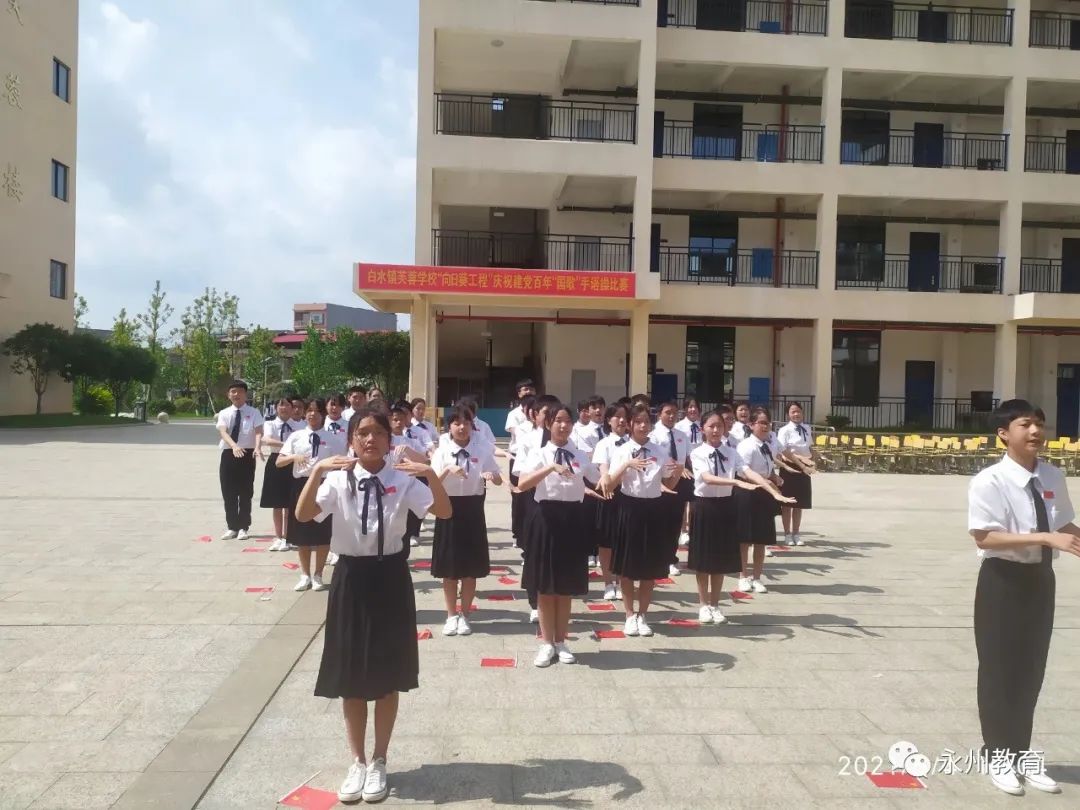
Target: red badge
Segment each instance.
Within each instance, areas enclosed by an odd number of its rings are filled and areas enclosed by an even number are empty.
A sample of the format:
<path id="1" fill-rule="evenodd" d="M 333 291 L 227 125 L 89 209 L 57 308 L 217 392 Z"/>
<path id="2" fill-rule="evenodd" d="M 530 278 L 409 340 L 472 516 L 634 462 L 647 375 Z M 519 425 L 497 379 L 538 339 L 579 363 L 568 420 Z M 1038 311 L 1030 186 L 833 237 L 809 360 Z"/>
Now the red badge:
<path id="1" fill-rule="evenodd" d="M 395 494 L 396 492 L 396 486 L 390 486 L 385 488 L 384 493 L 388 495 L 391 494 Z"/>
<path id="2" fill-rule="evenodd" d="M 1050 490 L 1044 490 L 1044 499 L 1050 500 L 1055 498 L 1054 492 Z"/>

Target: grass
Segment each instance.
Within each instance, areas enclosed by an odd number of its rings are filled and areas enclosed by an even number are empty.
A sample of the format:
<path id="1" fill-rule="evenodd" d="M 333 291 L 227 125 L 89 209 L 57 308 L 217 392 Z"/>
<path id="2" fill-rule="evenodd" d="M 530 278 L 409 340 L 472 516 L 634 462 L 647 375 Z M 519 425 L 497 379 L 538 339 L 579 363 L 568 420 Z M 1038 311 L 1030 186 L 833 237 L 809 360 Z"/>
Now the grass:
<path id="1" fill-rule="evenodd" d="M 72 414 L 46 414 L 38 415 L 30 414 L 22 415 L 0 416 L 0 428 L 43 428 L 100 426 L 107 425 L 140 424 L 137 420 L 130 417 L 115 417 L 108 415 Z"/>

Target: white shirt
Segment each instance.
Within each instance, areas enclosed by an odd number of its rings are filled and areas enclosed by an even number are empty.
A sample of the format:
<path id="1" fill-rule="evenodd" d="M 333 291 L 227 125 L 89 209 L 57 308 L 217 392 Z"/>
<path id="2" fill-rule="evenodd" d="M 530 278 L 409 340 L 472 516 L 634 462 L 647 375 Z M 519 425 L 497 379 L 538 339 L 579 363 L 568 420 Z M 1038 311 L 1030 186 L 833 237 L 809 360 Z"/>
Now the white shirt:
<path id="1" fill-rule="evenodd" d="M 346 424 L 350 421 L 356 410 L 350 406 L 343 410 L 342 414 L 342 418 Z"/>
<path id="2" fill-rule="evenodd" d="M 554 462 L 557 451 L 561 449 L 569 453 L 571 457 L 569 467 L 574 474 L 570 477 L 565 477 L 553 472 L 544 477 L 535 487 L 534 498 L 537 502 L 546 501 L 582 502 L 585 497 L 585 480 L 598 481 L 600 476 L 599 471 L 588 458 L 587 454 L 574 447 L 569 440 L 564 448 L 559 448 L 550 440 L 546 445 L 529 453 L 523 460 L 519 457 L 518 475 L 520 476 L 540 470 Z"/>
<path id="3" fill-rule="evenodd" d="M 729 432 L 735 438 L 736 442 L 740 442 L 751 436 L 751 432 L 749 428 L 746 424 L 736 420 L 733 424 Z"/>
<path id="4" fill-rule="evenodd" d="M 739 454 L 722 441 L 716 449 L 706 443 L 696 448 L 690 456 L 694 477 L 694 494 L 698 497 L 728 497 L 732 494 L 734 487 L 704 483 L 702 479 L 703 474 L 712 474 L 724 478 L 733 478 L 737 472 L 745 468 L 745 463 Z M 712 456 L 714 451 L 720 452 L 719 473 L 714 466 Z"/>
<path id="5" fill-rule="evenodd" d="M 415 435 L 418 431 L 422 431 L 424 435 L 416 437 L 423 440 L 426 447 L 431 448 L 436 442 L 438 438 L 438 434 L 436 428 L 431 422 L 418 420 L 413 418 L 411 424 Z"/>
<path id="6" fill-rule="evenodd" d="M 671 438 L 674 437 L 678 464 L 684 464 L 690 451 L 690 438 L 678 428 L 668 429 L 658 422 L 650 434 L 650 440 L 660 446 L 665 461 L 673 459 L 669 450 Z"/>
<path id="7" fill-rule="evenodd" d="M 1034 475 L 1006 455 L 1001 461 L 979 472 L 969 484 L 968 532 L 979 530 L 1019 534 L 1037 533 L 1036 511 L 1032 495 L 1027 488 L 1033 477 L 1044 498 L 1050 530 L 1055 532 L 1074 520 L 1075 516 L 1067 488 L 1065 475 L 1056 467 L 1043 461 L 1038 461 Z M 1041 562 L 1042 546 L 1031 546 L 1026 548 L 1008 549 L 978 549 L 979 557 L 996 557 L 1016 562 L 1033 564 Z M 1055 549 L 1052 556 L 1059 557 L 1059 552 Z"/>
<path id="8" fill-rule="evenodd" d="M 246 403 L 239 409 L 231 405 L 218 413 L 216 419 L 216 427 L 225 429 L 226 433 L 230 433 L 237 412 L 241 412 L 241 420 L 239 434 L 236 443 L 241 449 L 254 449 L 257 430 L 263 425 L 265 420 L 261 412 Z M 218 445 L 219 449 L 224 450 L 230 447 L 222 438 Z"/>
<path id="9" fill-rule="evenodd" d="M 404 445 L 412 449 L 423 456 L 427 454 L 425 441 L 418 435 L 420 431 L 415 431 L 411 428 L 408 428 L 400 435 L 391 434 L 391 449 Z"/>
<path id="10" fill-rule="evenodd" d="M 494 434 L 489 424 L 477 417 L 473 419 L 476 432 L 485 440 L 494 446 L 496 441 Z"/>
<path id="11" fill-rule="evenodd" d="M 775 469 L 774 459 L 779 449 L 770 443 L 766 443 L 751 435 L 739 443 L 737 451 L 746 466 L 763 477 L 768 478 L 772 475 Z M 766 455 L 761 449 L 767 445 L 770 455 Z"/>
<path id="12" fill-rule="evenodd" d="M 327 474 L 317 491 L 316 502 L 322 511 L 315 519 L 320 522 L 330 515 L 334 516 L 331 540 L 331 550 L 339 555 L 358 556 L 377 556 L 380 515 L 374 490 L 369 492 L 367 498 L 368 507 L 366 524 L 362 522 L 365 492 L 358 487 L 353 491 L 349 485 L 348 471 L 334 470 Z M 402 538 L 406 530 L 407 512 L 411 512 L 421 518 L 426 514 L 435 500 L 431 490 L 409 475 L 396 470 L 388 463 L 374 476 L 357 464 L 352 473 L 358 483 L 376 476 L 384 486 L 382 498 L 383 553 L 388 556 L 403 551 Z"/>
<path id="13" fill-rule="evenodd" d="M 263 439 L 267 438 L 282 441 L 282 431 L 285 430 L 285 439 L 294 432 L 302 429 L 306 427 L 306 422 L 299 420 L 283 420 L 276 418 L 263 424 Z M 272 452 L 278 452 L 280 448 L 272 448 Z M 287 424 L 289 429 L 284 429 Z"/>
<path id="14" fill-rule="evenodd" d="M 602 437 L 602 428 L 598 425 L 590 421 L 590 422 L 583 424 L 579 421 L 574 426 L 571 433 L 570 440 L 577 448 L 591 456 Z"/>
<path id="15" fill-rule="evenodd" d="M 331 420 L 327 418 L 324 424 L 324 431 L 329 434 L 329 442 L 333 448 L 330 455 L 345 455 L 348 448 L 348 430 L 349 420 L 343 416 L 336 420 Z"/>
<path id="16" fill-rule="evenodd" d="M 505 424 L 505 430 L 513 437 L 515 430 L 523 423 L 527 421 L 526 416 L 520 404 L 509 412 Z"/>
<path id="17" fill-rule="evenodd" d="M 620 467 L 634 457 L 644 457 L 650 462 L 646 470 L 627 469 L 621 480 L 621 490 L 624 495 L 641 498 L 661 498 L 664 466 L 670 462 L 666 445 L 662 448 L 650 439 L 643 445 L 639 445 L 632 439 L 613 451 L 609 468 Z"/>
<path id="18" fill-rule="evenodd" d="M 303 458 L 299 461 L 294 461 L 292 466 L 294 478 L 305 478 L 310 476 L 313 468 L 320 461 L 336 455 L 344 455 L 343 445 L 341 452 L 335 452 L 338 440 L 325 430 L 314 431 L 309 427 L 305 427 L 301 430 L 293 433 L 289 436 L 280 452 L 284 455 L 295 455 Z M 318 451 L 313 451 L 314 444 L 312 438 L 316 434 L 319 438 Z"/>
<path id="19" fill-rule="evenodd" d="M 689 443 L 690 452 L 704 442 L 704 434 L 701 425 L 687 418 L 685 418 L 675 424 L 675 428 L 687 436 Z"/>
<path id="20" fill-rule="evenodd" d="M 806 458 L 812 457 L 812 432 L 810 426 L 803 423 L 796 424 L 790 421 L 776 433 L 776 443 L 782 451 L 790 450 L 796 455 Z"/>
<path id="21" fill-rule="evenodd" d="M 477 430 L 473 430 L 470 435 L 470 443 L 476 441 L 487 445 L 489 450 L 494 454 L 496 449 L 494 443 L 487 441 Z M 439 435 L 437 446 L 440 448 L 456 444 L 448 431 Z"/>
<path id="22" fill-rule="evenodd" d="M 485 491 L 486 483 L 482 476 L 483 473 L 499 474 L 499 468 L 491 445 L 474 435 L 470 439 L 469 443 L 463 448 L 455 442 L 439 446 L 432 458 L 431 464 L 435 471 L 440 474 L 451 466 L 459 466 L 467 471 L 467 477 L 463 478 L 456 474 L 447 475 L 443 480 L 444 486 L 448 494 L 453 497 L 482 495 Z M 460 457 L 461 465 L 457 454 L 463 450 L 468 453 L 468 457 Z"/>
<path id="23" fill-rule="evenodd" d="M 625 444 L 630 440 L 628 436 L 620 437 L 615 433 L 610 433 L 603 439 L 599 441 L 593 453 L 592 458 L 593 463 L 599 467 L 601 464 L 606 465 L 610 468 L 612 456 L 616 448 Z"/>

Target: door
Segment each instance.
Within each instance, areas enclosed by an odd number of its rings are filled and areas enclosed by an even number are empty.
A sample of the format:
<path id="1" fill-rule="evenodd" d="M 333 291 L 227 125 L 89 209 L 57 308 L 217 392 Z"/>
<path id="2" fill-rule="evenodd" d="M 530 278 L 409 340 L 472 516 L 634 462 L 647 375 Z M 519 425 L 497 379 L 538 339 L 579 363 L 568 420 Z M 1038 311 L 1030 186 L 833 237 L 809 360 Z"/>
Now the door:
<path id="1" fill-rule="evenodd" d="M 1075 19 L 1070 21 L 1069 32 L 1069 46 L 1071 50 L 1080 50 L 1080 19 Z"/>
<path id="2" fill-rule="evenodd" d="M 698 215 L 691 215 L 689 225 L 689 253 L 687 270 L 689 279 L 704 280 L 721 280 L 735 284 L 737 269 L 737 258 L 738 220 L 733 217 Z"/>
<path id="3" fill-rule="evenodd" d="M 921 291 L 934 292 L 938 291 L 940 267 L 940 234 L 928 232 L 911 232 L 909 239 L 909 261 L 908 290 L 913 291 Z"/>
<path id="4" fill-rule="evenodd" d="M 734 395 L 735 327 L 717 327 L 687 326 L 684 386 L 686 396 L 694 396 L 702 403 L 716 404 L 731 401 Z"/>
<path id="5" fill-rule="evenodd" d="M 836 265 L 837 279 L 846 283 L 850 286 L 864 286 L 869 287 L 880 286 L 885 279 L 885 242 L 886 226 L 883 221 L 838 219 L 837 228 L 837 254 Z"/>
<path id="6" fill-rule="evenodd" d="M 693 158 L 701 158 L 739 160 L 742 156 L 742 135 L 743 111 L 741 106 L 697 103 L 694 107 L 693 131 L 694 135 Z"/>
<path id="7" fill-rule="evenodd" d="M 917 37 L 919 41 L 943 43 L 947 41 L 948 13 L 930 8 L 918 11 L 918 26 Z"/>
<path id="8" fill-rule="evenodd" d="M 576 369 L 571 371 L 571 393 L 570 402 L 575 408 L 577 403 L 594 395 L 597 393 L 596 384 L 596 371 L 592 369 Z"/>
<path id="9" fill-rule="evenodd" d="M 650 238 L 650 272 L 659 273 L 660 269 L 661 228 L 660 223 L 654 223 L 651 225 Z"/>
<path id="10" fill-rule="evenodd" d="M 494 97 L 492 103 L 492 134 L 503 137 L 518 138 L 536 138 L 543 139 L 547 137 L 545 111 L 549 100 L 542 96 L 509 95 Z"/>
<path id="11" fill-rule="evenodd" d="M 742 31 L 744 26 L 745 0 L 697 0 L 697 19 L 696 28 L 700 30 L 713 30 Z"/>
<path id="12" fill-rule="evenodd" d="M 916 167 L 928 167 L 939 168 L 943 166 L 944 152 L 944 125 L 932 123 L 914 123 L 912 163 Z"/>
<path id="13" fill-rule="evenodd" d="M 932 428 L 933 422 L 935 375 L 935 363 L 931 361 L 907 361 L 905 365 L 905 425 Z"/>
<path id="14" fill-rule="evenodd" d="M 530 269 L 544 267 L 546 258 L 544 255 L 543 244 L 538 235 L 541 231 L 539 217 L 541 212 L 533 209 L 507 208 L 492 208 L 489 212 L 489 230 L 491 234 L 488 260 L 483 266 Z"/>
<path id="15" fill-rule="evenodd" d="M 866 165 L 889 165 L 889 138 L 890 118 L 888 112 L 846 110 L 842 112 L 841 137 L 841 162 L 846 163 Z"/>
<path id="16" fill-rule="evenodd" d="M 767 377 L 752 377 L 748 379 L 749 397 L 750 406 L 761 406 L 768 407 L 770 402 L 771 392 L 771 380 Z M 774 415 L 777 419 L 780 415 Z"/>
<path id="17" fill-rule="evenodd" d="M 845 37 L 889 40 L 893 38 L 894 14 L 893 3 L 889 0 L 882 2 L 870 2 L 866 0 L 862 2 L 853 2 L 849 1 L 846 6 L 845 23 Z"/>
<path id="18" fill-rule="evenodd" d="M 1060 291 L 1064 293 L 1080 293 L 1080 238 L 1063 238 L 1062 245 L 1061 281 Z"/>
<path id="19" fill-rule="evenodd" d="M 667 27 L 668 23 L 668 0 L 658 0 L 657 6 L 658 12 L 658 16 L 657 23 L 658 27 Z"/>
<path id="20" fill-rule="evenodd" d="M 676 374 L 666 373 L 655 373 L 652 378 L 652 386 L 651 397 L 654 405 L 659 405 L 666 402 L 676 401 L 678 394 L 678 378 Z"/>
<path id="21" fill-rule="evenodd" d="M 1068 130 L 1066 133 L 1066 140 L 1065 171 L 1070 174 L 1080 174 L 1080 130 Z"/>
<path id="22" fill-rule="evenodd" d="M 1057 432 L 1059 436 L 1068 436 L 1075 439 L 1080 429 L 1080 364 L 1058 364 L 1057 394 Z"/>
<path id="23" fill-rule="evenodd" d="M 653 156 L 657 158 L 662 157 L 664 153 L 665 130 L 664 132 L 665 114 L 661 111 L 654 111 L 654 135 Z"/>

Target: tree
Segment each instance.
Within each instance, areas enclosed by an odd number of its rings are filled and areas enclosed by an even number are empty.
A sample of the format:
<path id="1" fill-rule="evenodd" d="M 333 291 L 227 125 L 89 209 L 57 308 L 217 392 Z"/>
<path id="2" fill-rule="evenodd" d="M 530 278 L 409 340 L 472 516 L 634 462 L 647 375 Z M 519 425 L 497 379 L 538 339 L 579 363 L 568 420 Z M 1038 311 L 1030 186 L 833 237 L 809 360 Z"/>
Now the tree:
<path id="1" fill-rule="evenodd" d="M 115 318 L 109 342 L 115 346 L 137 346 L 141 341 L 141 325 L 137 318 L 128 316 L 126 308 L 122 308 Z"/>
<path id="2" fill-rule="evenodd" d="M 274 342 L 275 332 L 260 326 L 252 328 L 247 340 L 247 353 L 243 368 L 243 376 L 256 390 L 256 401 L 268 399 L 268 390 L 282 379 L 281 349 Z"/>
<path id="3" fill-rule="evenodd" d="M 36 323 L 27 326 L 0 344 L 4 355 L 11 357 L 11 369 L 15 375 L 29 374 L 36 396 L 36 415 L 42 414 L 42 400 L 52 375 L 56 375 L 66 380 L 70 380 L 71 357 L 70 334 L 57 326 L 46 323 Z"/>
<path id="4" fill-rule="evenodd" d="M 226 354 L 229 377 L 235 379 L 241 374 L 240 357 L 242 346 L 243 331 L 239 325 L 238 302 L 238 297 L 225 293 L 221 299 L 220 311 L 226 345 Z"/>
<path id="5" fill-rule="evenodd" d="M 87 326 L 86 317 L 88 310 L 88 305 L 86 299 L 80 294 L 76 294 L 74 298 L 74 328 L 84 328 Z"/>
<path id="6" fill-rule="evenodd" d="M 108 371 L 110 359 L 109 354 L 111 345 L 90 333 L 77 333 L 68 337 L 69 365 L 69 372 L 75 388 L 74 394 L 76 403 L 84 395 L 92 384 L 104 380 Z"/>
<path id="7" fill-rule="evenodd" d="M 155 359 L 159 372 L 163 370 L 168 362 L 163 344 L 166 326 L 176 310 L 166 301 L 167 295 L 161 288 L 161 281 L 156 279 L 154 289 L 149 300 L 146 312 L 135 316 L 146 336 L 147 348 Z M 148 399 L 153 399 L 157 393 L 154 388 L 160 388 L 160 374 L 156 374 L 148 392 Z"/>
<path id="8" fill-rule="evenodd" d="M 292 376 L 299 393 L 303 396 L 320 395 L 343 388 L 347 374 L 331 337 L 324 335 L 313 327 L 309 327 L 306 338 L 294 360 L 292 371 Z"/>
<path id="9" fill-rule="evenodd" d="M 102 380 L 114 397 L 115 415 L 119 415 L 119 411 L 128 398 L 134 385 L 138 383 L 149 384 L 154 378 L 157 368 L 156 362 L 150 351 L 140 346 L 130 345 L 112 345 L 107 347 L 105 358 L 105 374 Z"/>
<path id="10" fill-rule="evenodd" d="M 181 318 L 180 341 L 190 388 L 194 393 L 203 413 L 212 403 L 211 389 L 216 380 L 227 368 L 219 340 L 225 329 L 226 314 L 224 310 L 225 299 L 233 298 L 226 293 L 224 298 L 213 288 L 206 288 L 204 294 L 195 299 L 185 310 Z"/>
<path id="11" fill-rule="evenodd" d="M 376 385 L 390 398 L 405 396 L 408 385 L 409 361 L 409 337 L 407 332 L 373 332 L 356 335 L 350 342 L 342 360 L 347 373 L 369 386 Z"/>

